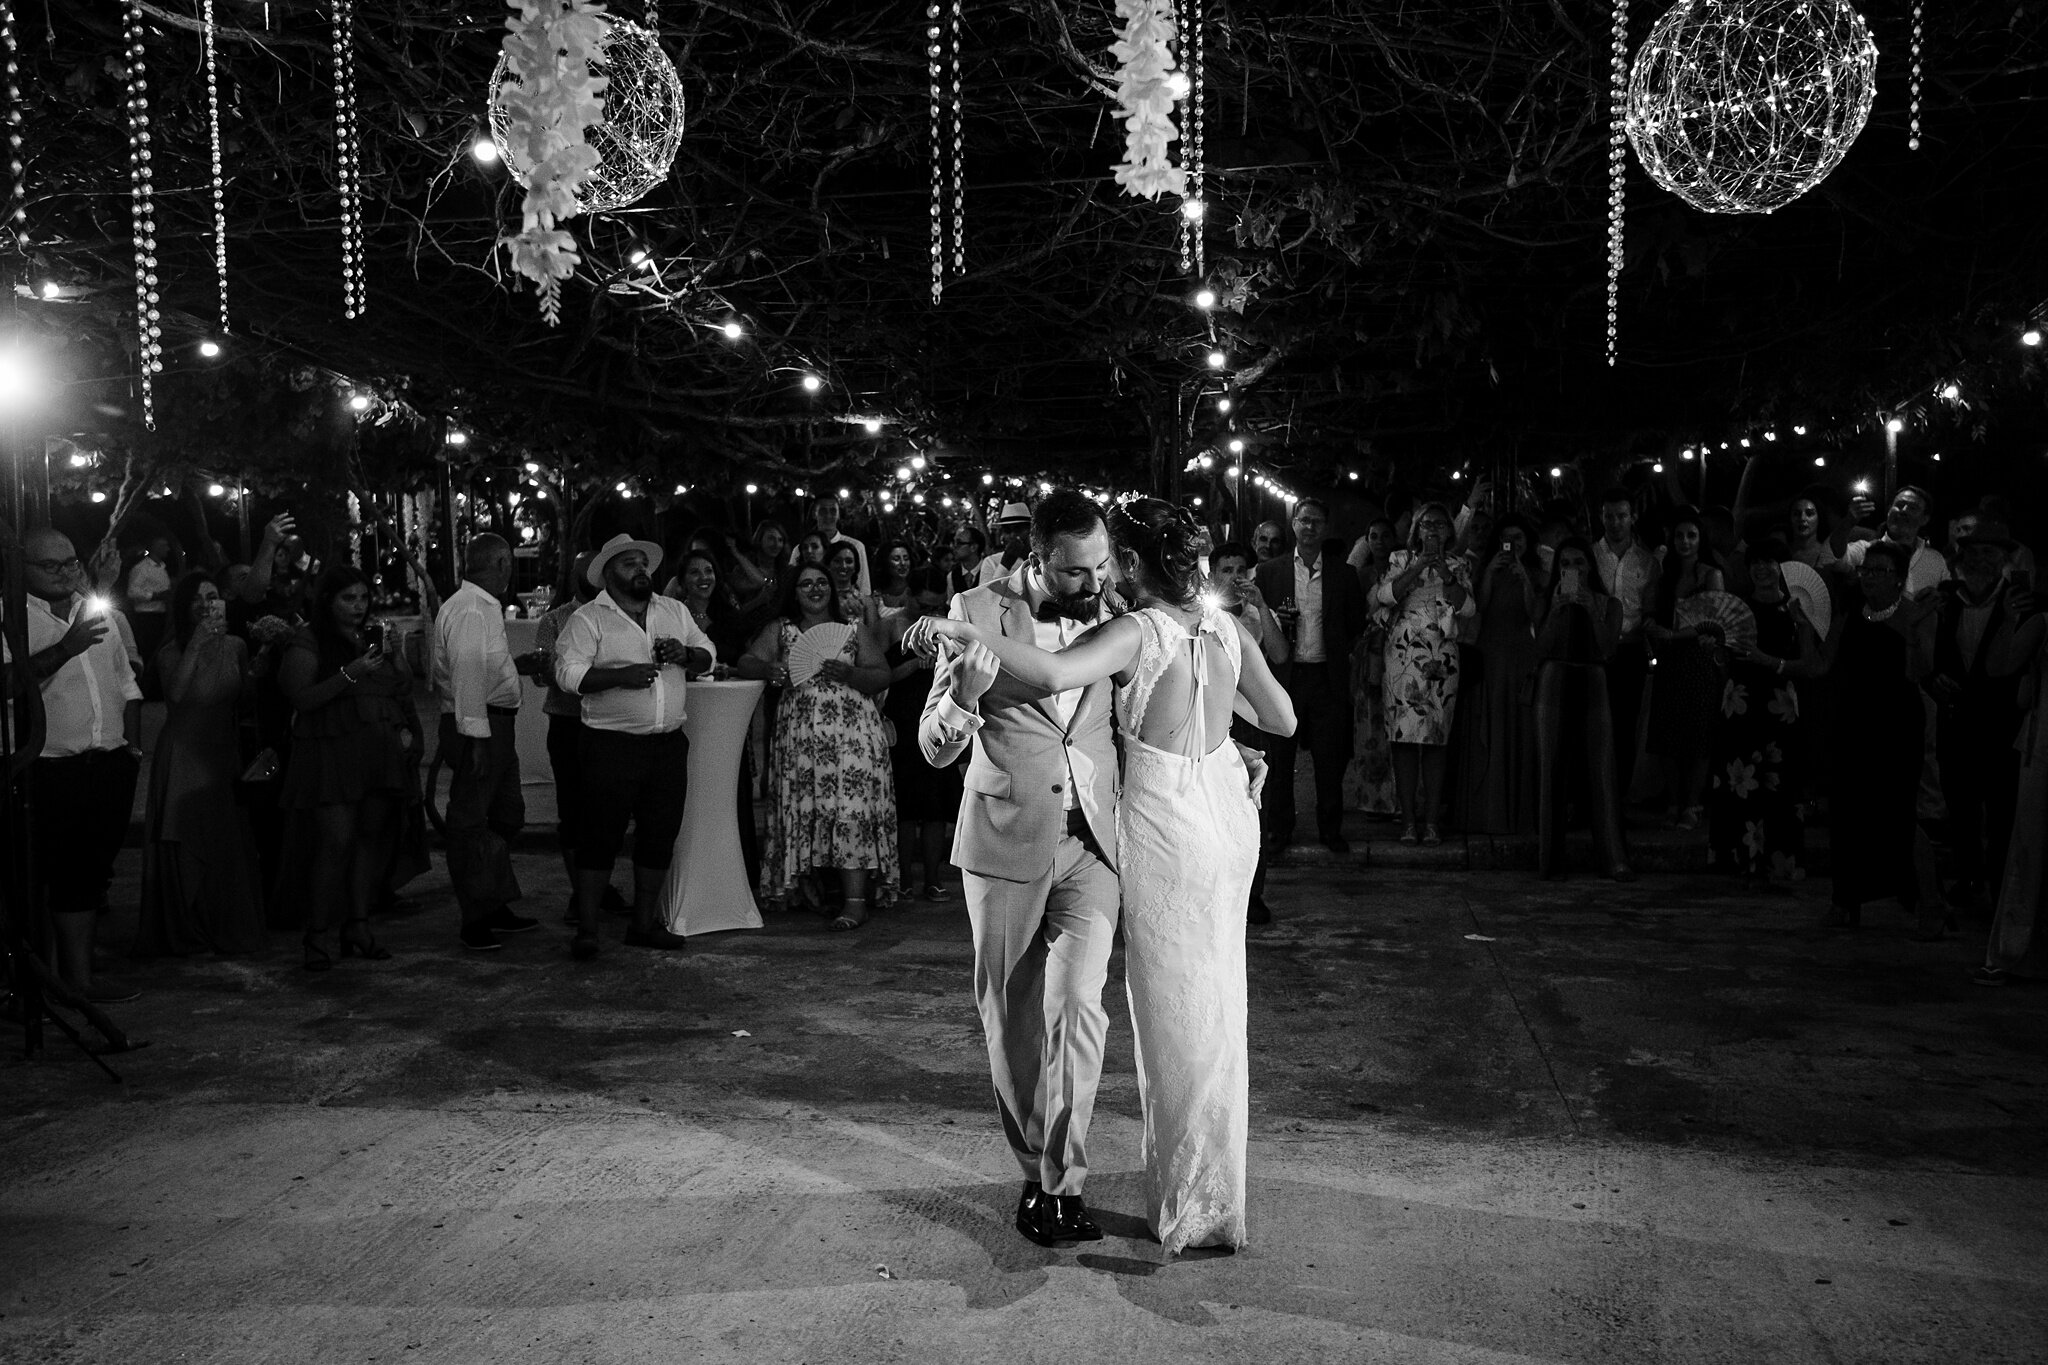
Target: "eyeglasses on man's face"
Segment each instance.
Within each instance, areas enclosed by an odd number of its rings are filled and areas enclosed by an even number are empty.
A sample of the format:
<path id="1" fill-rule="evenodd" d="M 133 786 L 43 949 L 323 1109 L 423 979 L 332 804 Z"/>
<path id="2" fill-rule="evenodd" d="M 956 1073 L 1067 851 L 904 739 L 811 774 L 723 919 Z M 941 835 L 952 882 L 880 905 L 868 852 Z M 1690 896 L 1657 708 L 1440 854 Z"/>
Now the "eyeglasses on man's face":
<path id="1" fill-rule="evenodd" d="M 24 560 L 26 567 L 48 574 L 55 575 L 74 573 L 81 569 L 83 565 L 82 559 L 76 555 L 62 559 Z"/>

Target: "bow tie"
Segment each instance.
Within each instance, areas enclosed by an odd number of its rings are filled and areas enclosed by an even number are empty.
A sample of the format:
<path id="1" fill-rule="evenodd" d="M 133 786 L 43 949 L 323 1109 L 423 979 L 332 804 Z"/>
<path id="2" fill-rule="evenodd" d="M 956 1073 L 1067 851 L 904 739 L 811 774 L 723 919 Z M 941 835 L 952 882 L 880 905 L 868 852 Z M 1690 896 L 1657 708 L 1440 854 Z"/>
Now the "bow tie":
<path id="1" fill-rule="evenodd" d="M 1034 619 L 1043 623 L 1058 624 L 1067 619 L 1061 615 L 1057 607 L 1051 600 L 1047 599 L 1036 606 L 1033 611 Z"/>

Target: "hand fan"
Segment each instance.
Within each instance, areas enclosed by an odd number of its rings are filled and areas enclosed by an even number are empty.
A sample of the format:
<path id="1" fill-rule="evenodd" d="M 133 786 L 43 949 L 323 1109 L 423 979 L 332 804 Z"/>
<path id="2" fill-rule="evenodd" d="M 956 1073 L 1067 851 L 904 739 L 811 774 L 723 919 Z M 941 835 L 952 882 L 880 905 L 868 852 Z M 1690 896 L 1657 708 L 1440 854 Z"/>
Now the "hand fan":
<path id="1" fill-rule="evenodd" d="M 789 648 L 786 663 L 791 686 L 800 686 L 815 678 L 825 660 L 839 656 L 845 644 L 854 635 L 854 627 L 849 624 L 827 622 L 805 630 Z"/>
<path id="2" fill-rule="evenodd" d="M 1757 640 L 1757 628 L 1753 612 L 1741 599 L 1727 592 L 1703 591 L 1678 603 L 1675 613 L 1675 623 L 1679 628 L 1707 625 L 1720 629 L 1725 646 L 1753 647 Z"/>
<path id="3" fill-rule="evenodd" d="M 1831 599 L 1825 580 L 1818 570 L 1803 563 L 1794 561 L 1780 564 L 1790 598 L 1796 601 L 1817 635 L 1824 638 L 1831 627 L 1832 615 Z"/>

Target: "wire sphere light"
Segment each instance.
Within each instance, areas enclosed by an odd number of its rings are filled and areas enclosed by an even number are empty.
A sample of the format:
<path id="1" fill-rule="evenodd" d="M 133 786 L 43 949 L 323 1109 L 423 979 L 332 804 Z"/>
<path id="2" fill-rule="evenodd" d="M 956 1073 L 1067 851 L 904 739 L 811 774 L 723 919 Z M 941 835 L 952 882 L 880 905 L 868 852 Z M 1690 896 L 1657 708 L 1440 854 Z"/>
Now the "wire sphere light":
<path id="1" fill-rule="evenodd" d="M 1835 169 L 1864 127 L 1874 102 L 1877 50 L 1864 18 L 1844 0 L 1680 0 L 1655 26 L 1634 59 L 1627 100 L 1627 133 L 1645 168 L 1657 182 L 1697 209 L 1715 213 L 1773 212 L 1811 189 Z"/>
<path id="2" fill-rule="evenodd" d="M 602 60 L 591 63 L 596 73 L 610 78 L 604 96 L 604 120 L 585 129 L 586 142 L 599 153 L 599 160 L 577 201 L 587 214 L 620 208 L 636 202 L 668 176 L 684 130 L 685 101 L 681 80 L 652 32 L 630 21 L 613 17 Z M 508 134 L 500 90 L 510 81 L 509 57 L 501 56 L 491 81 L 489 109 L 493 138 L 510 172 L 524 186 L 531 169 L 515 150 L 515 142 Z"/>

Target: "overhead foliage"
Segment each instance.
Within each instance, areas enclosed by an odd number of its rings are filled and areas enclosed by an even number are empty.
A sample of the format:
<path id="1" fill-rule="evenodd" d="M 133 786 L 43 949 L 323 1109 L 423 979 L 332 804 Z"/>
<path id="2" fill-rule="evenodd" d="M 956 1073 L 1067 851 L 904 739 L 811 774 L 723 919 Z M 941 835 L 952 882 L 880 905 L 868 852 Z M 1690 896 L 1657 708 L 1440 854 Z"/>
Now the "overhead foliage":
<path id="1" fill-rule="evenodd" d="M 1886 61 L 1872 123 L 1840 171 L 1772 219 L 1705 219 L 1633 174 L 1619 370 L 1603 367 L 1603 9 L 1562 0 L 1435 0 L 1392 7 L 1327 0 L 1208 4 L 1209 313 L 1177 270 L 1175 204 L 1120 194 L 1110 0 L 1022 0 L 965 10 L 967 268 L 934 308 L 928 292 L 928 129 L 923 0 L 665 0 L 659 18 L 694 111 L 669 183 L 630 209 L 578 221 L 579 261 L 554 331 L 511 294 L 495 245 L 521 221 L 519 187 L 470 158 L 506 13 L 493 5 L 356 0 L 368 269 L 368 316 L 343 321 L 326 9 L 303 0 L 216 0 L 237 336 L 222 364 L 327 370 L 377 384 L 395 398 L 532 445 L 574 431 L 591 461 L 643 465 L 690 484 L 892 469 L 908 444 L 1000 472 L 1085 464 L 1129 481 L 1169 480 L 1187 450 L 1219 435 L 1218 384 L 1235 384 L 1233 419 L 1257 458 L 1306 478 L 1347 466 L 1381 477 L 1467 459 L 1609 450 L 1755 414 L 1865 411 L 1967 355 L 2048 294 L 2048 250 L 2032 193 L 2048 144 L 2042 107 L 2021 97 L 2048 54 L 2036 13 L 1982 0 L 1929 10 L 1926 151 L 1904 151 L 1903 14 L 1870 13 Z M 26 277 L 62 283 L 63 298 L 22 302 L 34 327 L 69 339 L 78 427 L 132 418 L 133 327 L 118 32 L 112 6 L 51 6 L 45 28 L 23 32 L 30 223 L 36 246 Z M 209 164 L 196 0 L 148 5 L 168 393 L 195 381 L 190 348 L 212 318 Z"/>

